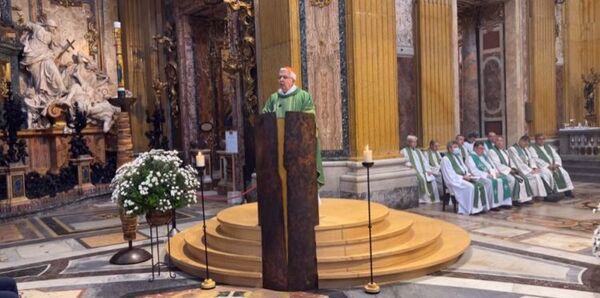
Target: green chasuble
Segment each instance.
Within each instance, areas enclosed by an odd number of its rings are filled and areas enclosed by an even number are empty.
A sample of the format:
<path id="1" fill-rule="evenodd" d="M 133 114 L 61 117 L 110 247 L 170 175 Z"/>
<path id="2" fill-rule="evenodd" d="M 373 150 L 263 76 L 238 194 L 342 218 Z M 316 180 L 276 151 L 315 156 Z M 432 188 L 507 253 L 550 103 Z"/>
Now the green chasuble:
<path id="1" fill-rule="evenodd" d="M 484 185 L 480 182 L 475 180 L 471 180 L 467 181 L 474 186 L 474 198 L 473 207 L 479 208 L 480 201 L 483 206 L 487 206 L 486 195 Z M 456 158 L 453 153 L 449 153 L 445 156 L 447 156 L 452 165 L 453 169 L 457 174 L 465 177 L 466 173 L 460 165 L 459 167 L 460 158 Z M 465 168 L 464 163 L 462 166 Z"/>
<path id="2" fill-rule="evenodd" d="M 289 94 L 283 95 L 276 92 L 269 97 L 261 113 L 276 113 L 277 118 L 285 118 L 285 113 L 289 111 L 294 112 L 303 112 L 315 115 L 316 112 L 314 103 L 309 93 L 299 88 L 298 88 Z M 316 161 L 317 167 L 317 182 L 320 189 L 325 183 L 325 177 L 323 172 L 320 145 L 317 131 Z"/>

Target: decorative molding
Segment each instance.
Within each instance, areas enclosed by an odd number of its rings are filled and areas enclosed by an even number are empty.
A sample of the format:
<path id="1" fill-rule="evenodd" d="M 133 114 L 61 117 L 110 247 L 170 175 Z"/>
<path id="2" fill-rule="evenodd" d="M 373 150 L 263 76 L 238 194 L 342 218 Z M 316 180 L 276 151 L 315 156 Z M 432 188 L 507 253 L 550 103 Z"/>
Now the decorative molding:
<path id="1" fill-rule="evenodd" d="M 321 8 L 325 7 L 331 4 L 331 0 L 310 0 L 310 4 L 313 6 L 319 6 L 317 7 Z"/>
<path id="2" fill-rule="evenodd" d="M 340 59 L 341 83 L 341 92 L 342 124 L 342 150 L 326 150 L 322 152 L 323 157 L 328 160 L 347 160 L 350 153 L 349 123 L 348 102 L 348 84 L 347 80 L 348 72 L 346 42 L 346 0 L 339 0 L 338 6 L 339 14 L 338 12 L 339 17 Z"/>
<path id="3" fill-rule="evenodd" d="M 62 6 L 67 7 L 78 7 L 82 6 L 83 1 L 81 0 L 51 0 L 51 3 Z"/>
<path id="4" fill-rule="evenodd" d="M 307 48 L 306 33 L 306 11 L 305 0 L 299 0 L 299 12 L 300 34 L 301 56 L 301 69 L 302 85 L 302 89 L 307 90 L 309 89 L 308 76 Z M 311 0 L 311 3 L 315 0 Z"/>

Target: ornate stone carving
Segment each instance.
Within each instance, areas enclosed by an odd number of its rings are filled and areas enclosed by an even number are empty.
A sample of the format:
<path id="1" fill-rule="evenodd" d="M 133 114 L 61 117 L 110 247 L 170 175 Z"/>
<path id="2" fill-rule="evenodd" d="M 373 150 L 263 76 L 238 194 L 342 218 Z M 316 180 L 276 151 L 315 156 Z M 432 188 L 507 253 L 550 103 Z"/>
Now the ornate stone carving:
<path id="1" fill-rule="evenodd" d="M 412 13 L 413 9 L 413 0 L 396 0 L 395 4 L 396 6 L 396 27 L 397 31 L 396 38 L 397 53 L 400 55 L 414 55 L 413 34 L 413 17 Z"/>
<path id="2" fill-rule="evenodd" d="M 79 53 L 72 56 L 72 62 L 65 64 L 59 64 L 60 57 L 72 48 L 73 41 L 67 40 L 63 42 L 56 40 L 57 24 L 53 20 L 49 19 L 42 23 L 28 23 L 22 27 L 23 31 L 21 42 L 26 46 L 21 63 L 29 74 L 31 78 L 28 83 L 27 89 L 24 93 L 28 112 L 28 128 L 48 128 L 52 122 L 48 119 L 55 107 L 71 113 L 75 112 L 72 108 L 77 102 L 82 111 L 87 112 L 91 123 L 102 125 L 106 133 L 113 124 L 115 113 L 119 111 L 106 100 L 110 97 L 108 89 L 109 81 L 108 76 L 100 71 L 94 61 Z"/>
<path id="3" fill-rule="evenodd" d="M 170 107 L 170 111 L 173 125 L 177 126 L 179 122 L 175 120 L 179 118 L 179 109 L 180 111 L 178 96 L 178 83 L 177 52 L 176 33 L 173 24 L 167 22 L 164 35 L 157 35 L 153 37 L 157 44 L 155 50 L 158 50 L 159 45 L 163 46 L 167 61 L 165 68 L 164 68 L 166 80 L 166 85 L 161 84 L 162 88 L 167 88 L 167 99 Z"/>
<path id="4" fill-rule="evenodd" d="M 231 10 L 240 12 L 238 17 L 242 27 L 242 37 L 239 60 L 235 63 L 230 64 L 231 70 L 242 71 L 245 92 L 244 94 L 245 102 L 244 107 L 245 111 L 250 117 L 251 124 L 253 121 L 253 115 L 256 115 L 258 110 L 258 100 L 256 92 L 256 82 L 253 74 L 256 68 L 255 51 L 255 42 L 254 9 L 251 0 L 222 0 L 228 4 Z"/>
<path id="5" fill-rule="evenodd" d="M 317 6 L 321 8 L 328 6 L 331 2 L 331 0 L 310 0 L 310 4 L 313 6 Z"/>
<path id="6" fill-rule="evenodd" d="M 58 5 L 66 7 L 77 7 L 82 5 L 82 0 L 51 0 L 52 3 Z"/>

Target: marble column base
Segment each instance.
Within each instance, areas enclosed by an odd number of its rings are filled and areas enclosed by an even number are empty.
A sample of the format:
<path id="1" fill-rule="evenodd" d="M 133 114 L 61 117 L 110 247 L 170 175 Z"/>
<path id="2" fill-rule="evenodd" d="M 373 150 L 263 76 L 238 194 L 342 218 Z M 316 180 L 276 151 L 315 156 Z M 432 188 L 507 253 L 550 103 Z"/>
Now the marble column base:
<path id="1" fill-rule="evenodd" d="M 374 165 L 370 171 L 371 197 L 372 201 L 383 204 L 391 208 L 402 209 L 412 208 L 418 206 L 418 188 L 415 170 L 404 166 L 405 159 L 399 158 L 395 159 L 376 160 Z M 326 179 L 326 184 L 320 191 L 320 197 L 331 197 L 367 199 L 367 172 L 360 162 L 348 161 L 334 161 L 323 163 Z"/>

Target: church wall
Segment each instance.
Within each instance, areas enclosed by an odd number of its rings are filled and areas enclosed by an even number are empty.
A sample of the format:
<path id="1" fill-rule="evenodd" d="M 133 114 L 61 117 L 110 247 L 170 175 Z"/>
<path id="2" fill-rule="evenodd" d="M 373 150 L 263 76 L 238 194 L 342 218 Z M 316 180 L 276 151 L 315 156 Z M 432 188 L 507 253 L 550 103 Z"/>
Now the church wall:
<path id="1" fill-rule="evenodd" d="M 457 113 L 456 109 L 458 93 L 456 81 L 458 73 L 455 63 L 457 58 L 456 30 L 456 2 L 448 0 L 437 1 L 429 0 L 419 0 L 418 4 L 419 28 L 419 43 L 418 47 L 419 61 L 419 91 L 421 123 L 420 129 L 423 140 L 437 139 L 442 140 L 449 140 L 453 138 L 457 129 Z"/>
<path id="2" fill-rule="evenodd" d="M 261 0 L 257 2 L 257 9 L 259 12 L 256 17 L 257 29 L 257 57 L 257 68 L 258 86 L 259 106 L 263 107 L 266 100 L 270 94 L 277 91 L 278 87 L 277 76 L 278 71 L 281 66 L 290 66 L 296 70 L 297 78 L 297 85 L 301 87 L 302 80 L 300 50 L 299 1 L 300 0 Z"/>
<path id="3" fill-rule="evenodd" d="M 412 0 L 396 0 L 396 47 L 398 71 L 398 98 L 399 114 L 400 136 L 400 146 L 404 147 L 407 135 L 418 135 L 418 127 L 419 115 L 417 95 L 417 87 L 418 83 L 417 72 L 417 63 L 415 55 L 414 34 L 415 34 L 414 17 L 414 6 Z M 425 144 L 426 140 L 421 143 Z"/>
<path id="4" fill-rule="evenodd" d="M 556 59 L 555 48 L 555 17 L 554 0 L 531 1 L 530 6 L 531 14 L 529 27 L 530 45 L 530 85 L 530 98 L 532 103 L 533 115 L 532 129 L 531 134 L 539 133 L 543 133 L 549 136 L 556 136 L 558 131 L 556 103 L 556 68 L 555 63 Z"/>
<path id="5" fill-rule="evenodd" d="M 585 101 L 583 97 L 583 82 L 581 76 L 589 73 L 592 67 L 597 73 L 600 69 L 600 1 L 566 1 L 564 9 L 565 28 L 564 37 L 564 73 L 565 84 L 564 89 L 565 107 L 565 120 L 573 119 L 577 122 L 583 122 L 586 113 L 584 107 Z M 598 96 L 596 95 L 596 114 L 600 114 L 600 105 L 598 102 Z M 598 93 L 598 88 L 596 88 L 596 94 Z"/>

